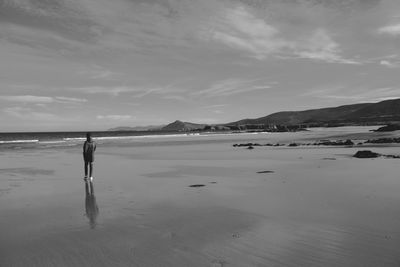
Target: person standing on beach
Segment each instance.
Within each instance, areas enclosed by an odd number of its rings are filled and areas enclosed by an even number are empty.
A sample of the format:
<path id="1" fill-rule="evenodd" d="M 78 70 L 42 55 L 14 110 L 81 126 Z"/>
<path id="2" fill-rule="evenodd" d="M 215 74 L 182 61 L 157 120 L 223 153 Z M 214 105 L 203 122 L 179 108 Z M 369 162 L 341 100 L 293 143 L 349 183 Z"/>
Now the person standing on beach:
<path id="1" fill-rule="evenodd" d="M 93 177 L 93 175 L 92 177 L 93 171 L 94 153 L 96 149 L 96 143 L 92 140 L 91 133 L 87 133 L 86 136 L 87 140 L 84 142 L 83 149 L 84 167 L 85 175 L 85 179 L 89 178 L 88 177 L 88 166 L 89 168 L 89 176 L 92 181 Z"/>

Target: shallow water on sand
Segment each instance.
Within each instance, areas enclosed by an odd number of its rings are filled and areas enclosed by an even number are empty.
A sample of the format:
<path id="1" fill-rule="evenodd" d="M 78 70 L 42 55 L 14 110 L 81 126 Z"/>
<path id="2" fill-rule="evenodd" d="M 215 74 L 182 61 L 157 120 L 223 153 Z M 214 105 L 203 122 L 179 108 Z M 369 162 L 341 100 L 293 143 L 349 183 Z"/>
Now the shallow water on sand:
<path id="1" fill-rule="evenodd" d="M 63 149 L 11 151 L 0 154 L 0 266 L 400 266 L 400 181 L 398 173 L 400 159 L 356 159 L 351 157 L 358 148 L 257 147 L 253 150 L 232 147 L 233 143 L 239 141 L 269 141 L 258 136 L 255 140 L 244 137 L 223 137 L 223 142 L 216 142 L 215 138 L 199 142 L 168 143 L 163 145 L 125 146 L 100 146 L 97 153 L 93 183 L 85 182 L 82 177 L 83 167 L 80 149 Z M 385 154 L 398 154 L 398 147 L 375 147 L 369 149 Z M 190 185 L 205 185 L 201 187 L 190 187 Z M 287 141 L 294 137 L 287 135 Z"/>

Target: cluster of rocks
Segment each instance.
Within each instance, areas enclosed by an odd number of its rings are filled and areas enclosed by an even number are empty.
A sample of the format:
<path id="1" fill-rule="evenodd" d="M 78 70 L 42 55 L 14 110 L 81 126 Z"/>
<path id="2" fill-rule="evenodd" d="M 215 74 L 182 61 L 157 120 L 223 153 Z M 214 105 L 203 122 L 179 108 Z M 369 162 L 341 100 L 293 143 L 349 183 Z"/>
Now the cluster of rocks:
<path id="1" fill-rule="evenodd" d="M 329 140 L 326 140 L 315 143 L 312 145 L 317 145 L 334 146 L 353 146 L 354 144 L 354 142 L 352 140 L 348 139 L 344 141 L 342 140 L 333 141 Z"/>
<path id="2" fill-rule="evenodd" d="M 322 140 L 312 143 L 299 143 L 293 142 L 288 144 L 276 143 L 275 144 L 269 143 L 265 144 L 255 143 L 249 143 L 233 144 L 233 147 L 245 147 L 249 149 L 254 149 L 255 147 L 266 146 L 276 147 L 281 146 L 295 147 L 300 146 L 343 146 L 352 147 L 356 145 L 352 140 L 348 139 L 346 140 Z M 362 142 L 357 143 L 357 145 L 361 145 L 370 143 L 371 144 L 375 144 L 396 143 L 400 143 L 400 137 L 398 138 L 386 138 L 372 139 Z"/>
<path id="3" fill-rule="evenodd" d="M 259 146 L 284 146 L 284 144 L 280 144 L 278 143 L 274 144 L 270 144 L 270 143 L 262 145 L 263 144 L 255 143 L 245 143 L 241 144 L 234 144 L 233 147 L 247 147 L 249 149 L 254 149 L 254 147 Z"/>
<path id="4" fill-rule="evenodd" d="M 374 139 L 368 140 L 364 143 L 372 143 L 376 144 L 387 143 L 400 143 L 400 138 L 380 138 L 378 139 Z"/>
<path id="5" fill-rule="evenodd" d="M 257 146 L 282 146 L 285 144 L 278 144 L 280 143 L 274 144 L 270 144 L 270 143 L 262 145 L 263 144 L 255 143 L 244 143 L 240 144 L 235 144 L 232 146 L 237 147 L 245 147 L 254 146 L 252 147 Z"/>
<path id="6" fill-rule="evenodd" d="M 303 146 L 312 146 L 310 145 L 319 146 L 323 145 L 328 146 L 353 146 L 354 144 L 355 143 L 351 140 L 349 139 L 344 141 L 342 140 L 330 141 L 332 140 L 325 140 L 313 143 L 295 143 L 295 142 L 288 144 L 287 145 L 287 146 L 292 147 Z M 278 143 L 274 144 L 269 143 L 265 144 L 253 143 L 244 143 L 240 144 L 234 144 L 233 147 L 246 147 L 250 149 L 253 149 L 254 147 L 261 146 L 275 146 L 273 147 L 282 146 L 286 146 L 286 145 L 287 144 L 282 144 Z"/>

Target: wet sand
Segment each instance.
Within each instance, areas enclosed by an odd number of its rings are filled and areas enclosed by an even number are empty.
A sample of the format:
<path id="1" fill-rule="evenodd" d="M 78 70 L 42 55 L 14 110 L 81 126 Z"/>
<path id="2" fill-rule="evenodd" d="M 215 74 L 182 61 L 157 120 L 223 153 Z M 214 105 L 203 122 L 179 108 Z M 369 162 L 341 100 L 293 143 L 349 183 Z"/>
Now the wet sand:
<path id="1" fill-rule="evenodd" d="M 239 140 L 253 142 L 292 141 L 326 137 L 328 133 L 314 132 L 273 135 L 254 135 L 207 137 L 189 137 L 184 140 L 150 140 L 127 145 L 105 144 L 97 150 L 93 184 L 83 181 L 83 166 L 80 149 L 55 149 L 8 151 L 0 151 L 0 266 L 400 266 L 400 159 L 358 159 L 350 157 L 361 148 L 329 147 L 258 147 L 252 150 L 231 147 Z M 382 154 L 400 154 L 400 146 L 362 146 Z"/>

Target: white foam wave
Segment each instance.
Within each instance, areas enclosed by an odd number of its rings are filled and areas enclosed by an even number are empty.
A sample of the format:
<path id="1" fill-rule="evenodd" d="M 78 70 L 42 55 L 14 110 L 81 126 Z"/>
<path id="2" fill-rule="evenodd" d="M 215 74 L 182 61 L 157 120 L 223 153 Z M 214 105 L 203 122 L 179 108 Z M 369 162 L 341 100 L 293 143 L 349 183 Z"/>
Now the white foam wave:
<path id="1" fill-rule="evenodd" d="M 8 144 L 23 143 L 37 143 L 40 141 L 36 139 L 32 140 L 12 140 L 0 141 L 0 144 Z"/>
<path id="2" fill-rule="evenodd" d="M 86 138 L 63 138 L 63 141 L 82 141 L 86 140 Z"/>
<path id="3" fill-rule="evenodd" d="M 189 134 L 185 134 L 187 133 L 183 134 L 165 134 L 145 135 L 125 136 L 113 136 L 97 137 L 93 137 L 93 140 L 119 140 L 136 139 L 155 138 L 167 138 L 178 137 L 193 136 L 197 136 L 201 135 L 197 133 Z M 85 138 L 63 138 L 64 141 L 84 141 L 87 139 Z"/>
<path id="4" fill-rule="evenodd" d="M 40 144 L 57 144 L 64 143 L 67 141 L 61 140 L 62 141 L 58 140 L 56 141 L 39 141 Z"/>

